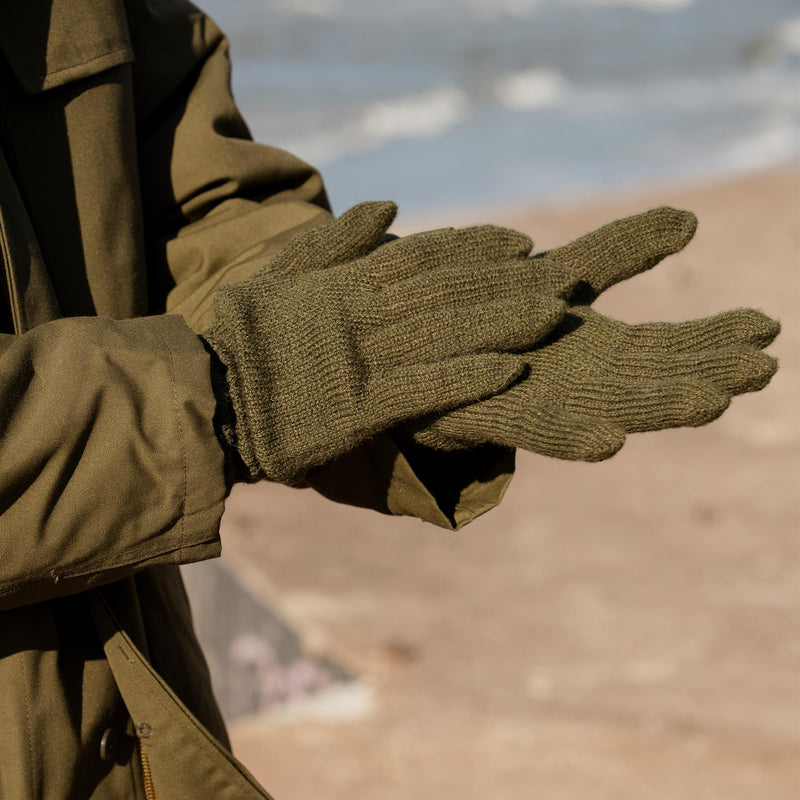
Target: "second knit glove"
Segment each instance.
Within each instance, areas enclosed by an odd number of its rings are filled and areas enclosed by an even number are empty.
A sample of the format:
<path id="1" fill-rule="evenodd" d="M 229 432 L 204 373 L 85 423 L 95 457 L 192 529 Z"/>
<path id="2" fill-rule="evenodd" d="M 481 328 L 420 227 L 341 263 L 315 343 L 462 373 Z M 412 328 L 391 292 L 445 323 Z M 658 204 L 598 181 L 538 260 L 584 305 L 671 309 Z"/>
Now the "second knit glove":
<path id="1" fill-rule="evenodd" d="M 419 443 L 439 449 L 456 449 L 491 443 L 522 448 L 557 458 L 596 461 L 612 456 L 624 443 L 626 433 L 705 424 L 723 413 L 733 395 L 762 388 L 776 371 L 776 361 L 759 351 L 776 337 L 780 325 L 755 309 L 740 309 L 689 322 L 630 325 L 596 313 L 589 305 L 604 289 L 654 266 L 667 255 L 681 250 L 691 239 L 697 224 L 692 213 L 662 208 L 614 222 L 563 247 L 531 259 L 539 263 L 538 284 L 544 290 L 558 285 L 565 269 L 578 271 L 582 281 L 563 295 L 569 299 L 569 312 L 546 340 L 524 354 L 528 376 L 502 394 L 431 420 L 413 435 Z"/>

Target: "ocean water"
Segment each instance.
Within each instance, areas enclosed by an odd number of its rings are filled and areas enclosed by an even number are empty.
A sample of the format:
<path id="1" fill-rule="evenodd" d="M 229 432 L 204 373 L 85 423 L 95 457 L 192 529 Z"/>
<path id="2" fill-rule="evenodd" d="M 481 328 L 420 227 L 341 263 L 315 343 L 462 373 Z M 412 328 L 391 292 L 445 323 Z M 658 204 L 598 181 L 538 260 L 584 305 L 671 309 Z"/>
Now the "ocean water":
<path id="1" fill-rule="evenodd" d="M 715 178 L 773 167 L 800 159 L 800 0 L 395 0 L 199 0 L 232 39 L 234 92 L 256 139 L 288 149 L 322 169 L 336 213 L 363 199 L 392 199 L 416 215 L 430 210 L 567 201 L 651 184 Z"/>

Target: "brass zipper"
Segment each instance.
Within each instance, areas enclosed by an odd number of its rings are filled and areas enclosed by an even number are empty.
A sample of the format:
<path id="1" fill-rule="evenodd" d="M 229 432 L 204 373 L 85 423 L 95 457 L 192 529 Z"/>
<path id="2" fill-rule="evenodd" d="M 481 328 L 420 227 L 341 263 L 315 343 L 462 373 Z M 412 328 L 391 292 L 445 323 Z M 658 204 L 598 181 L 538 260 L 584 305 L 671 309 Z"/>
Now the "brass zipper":
<path id="1" fill-rule="evenodd" d="M 143 782 L 146 800 L 157 800 L 157 796 L 148 759 L 141 740 L 138 740 L 138 748 L 143 777 Z"/>

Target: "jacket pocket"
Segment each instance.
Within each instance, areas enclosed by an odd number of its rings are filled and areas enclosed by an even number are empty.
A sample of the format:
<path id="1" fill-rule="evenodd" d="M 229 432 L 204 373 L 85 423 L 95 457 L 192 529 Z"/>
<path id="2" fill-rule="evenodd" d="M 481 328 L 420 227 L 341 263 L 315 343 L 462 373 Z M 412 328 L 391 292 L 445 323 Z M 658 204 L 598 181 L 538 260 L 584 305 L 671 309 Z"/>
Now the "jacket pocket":
<path id="1" fill-rule="evenodd" d="M 231 753 L 219 743 L 193 715 L 152 667 L 120 625 L 102 590 L 92 590 L 89 595 L 89 603 L 94 623 L 102 642 L 107 659 L 121 695 L 131 717 L 143 751 L 151 768 L 153 781 L 159 800 L 182 800 L 189 797 L 212 797 L 218 800 L 273 800 L 270 796 Z"/>

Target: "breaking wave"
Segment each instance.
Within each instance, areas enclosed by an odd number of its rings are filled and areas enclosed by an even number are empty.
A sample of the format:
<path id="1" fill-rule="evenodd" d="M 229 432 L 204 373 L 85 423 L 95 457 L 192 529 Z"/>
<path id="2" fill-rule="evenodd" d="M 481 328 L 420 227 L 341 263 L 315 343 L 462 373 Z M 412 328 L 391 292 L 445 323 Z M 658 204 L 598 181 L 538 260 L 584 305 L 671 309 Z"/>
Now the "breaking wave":
<path id="1" fill-rule="evenodd" d="M 316 164 L 324 164 L 350 155 L 375 149 L 390 141 L 400 139 L 423 139 L 441 135 L 452 129 L 467 117 L 471 104 L 465 91 L 454 88 L 442 88 L 418 95 L 377 102 L 368 105 L 353 122 L 325 132 L 308 136 L 290 143 L 287 148 Z"/>
<path id="2" fill-rule="evenodd" d="M 528 110 L 550 106 L 554 104 L 564 97 L 569 85 L 566 79 L 557 72 L 544 68 L 537 68 L 501 77 L 495 84 L 495 93 L 499 102 L 510 109 L 521 110 Z"/>
<path id="3" fill-rule="evenodd" d="M 800 54 L 800 17 L 796 17 L 786 22 L 779 27 L 776 38 L 780 45 L 787 51 Z"/>

